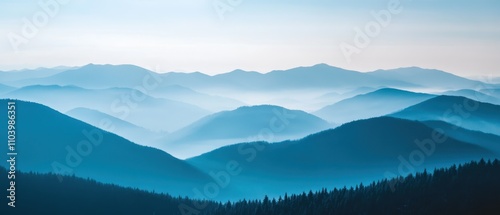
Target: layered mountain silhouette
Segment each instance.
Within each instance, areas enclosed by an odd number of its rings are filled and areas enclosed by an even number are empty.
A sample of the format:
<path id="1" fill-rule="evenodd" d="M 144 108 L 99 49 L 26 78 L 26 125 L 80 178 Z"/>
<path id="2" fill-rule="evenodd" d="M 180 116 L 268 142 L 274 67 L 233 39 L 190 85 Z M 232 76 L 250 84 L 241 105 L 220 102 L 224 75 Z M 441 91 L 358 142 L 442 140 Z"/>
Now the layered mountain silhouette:
<path id="1" fill-rule="evenodd" d="M 441 121 L 424 121 L 423 123 L 428 126 L 438 131 L 442 132 L 448 136 L 461 141 L 471 143 L 485 148 L 494 152 L 498 156 L 500 156 L 500 136 L 495 135 L 478 131 L 468 130 L 457 126 L 452 124 Z"/>
<path id="2" fill-rule="evenodd" d="M 32 171 L 42 173 L 50 172 L 68 175 L 74 175 L 85 178 L 91 178 L 103 182 L 153 191 L 169 193 L 173 195 L 193 196 L 192 188 L 208 181 L 209 177 L 194 167 L 160 150 L 135 144 L 123 138 L 67 116 L 45 106 L 30 102 L 16 101 L 16 118 L 17 150 L 18 154 L 16 166 L 19 170 L 27 172 Z M 7 100 L 1 99 L 0 103 L 1 107 L 0 116 L 7 118 Z M 2 160 L 6 160 L 7 147 L 2 147 L 0 151 Z M 7 127 L 3 127 L 0 138 L 7 140 Z M 1 163 L 2 167 L 9 164 L 5 162 Z"/>
<path id="3" fill-rule="evenodd" d="M 266 91 L 304 89 L 319 89 L 352 88 L 364 86 L 369 87 L 387 86 L 408 87 L 414 87 L 415 85 L 409 82 L 396 81 L 389 79 L 376 77 L 363 73 L 339 68 L 323 64 L 320 64 L 308 67 L 299 67 L 286 70 L 278 70 L 263 74 L 262 73 L 237 70 L 228 73 L 212 76 L 208 76 L 197 73 L 190 73 L 186 74 L 176 73 L 168 73 L 164 75 L 167 83 L 180 85 L 195 89 L 208 89 L 212 88 L 233 89 L 251 91 Z"/>
<path id="4" fill-rule="evenodd" d="M 0 80 L 4 83 L 8 83 L 13 85 L 14 86 L 18 86 L 19 82 L 22 82 L 22 80 L 31 79 L 35 79 L 47 77 L 66 71 L 67 70 L 76 69 L 79 67 L 74 67 L 58 66 L 60 67 L 48 68 L 27 69 L 16 71 L 6 71 L 4 72 L 0 71 Z"/>
<path id="5" fill-rule="evenodd" d="M 367 73 L 375 77 L 390 79 L 396 81 L 400 81 L 410 83 L 426 88 L 458 89 L 470 88 L 471 89 L 488 86 L 489 85 L 479 81 L 476 81 L 457 76 L 443 71 L 432 69 L 425 69 L 417 67 L 409 67 L 405 68 L 401 68 L 388 70 L 378 70 L 373 72 Z"/>
<path id="6" fill-rule="evenodd" d="M 354 183 L 370 181 L 389 176 L 405 175 L 413 171 L 419 171 L 425 168 L 431 169 L 439 166 L 468 161 L 485 157 L 495 157 L 494 153 L 480 146 L 460 141 L 440 133 L 437 140 L 431 138 L 436 134 L 435 130 L 419 122 L 387 117 L 381 117 L 349 123 L 332 130 L 327 130 L 296 141 L 288 141 L 271 144 L 264 142 L 245 143 L 224 147 L 187 160 L 193 165 L 207 172 L 212 170 L 223 169 L 231 162 L 237 162 L 243 171 L 238 176 L 231 178 L 231 186 L 239 187 L 241 194 L 232 197 L 243 198 L 258 196 L 262 191 L 272 196 L 284 192 L 300 192 L 307 188 L 329 187 L 349 185 Z M 258 188 L 248 185 L 259 184 Z"/>
<path id="7" fill-rule="evenodd" d="M 484 93 L 489 95 L 500 99 L 500 88 L 498 89 L 491 88 L 488 88 L 480 90 L 480 92 Z"/>
<path id="8" fill-rule="evenodd" d="M 0 95 L 7 93 L 16 89 L 17 88 L 9 86 L 2 84 L 0 84 Z"/>
<path id="9" fill-rule="evenodd" d="M 74 85 L 86 88 L 95 88 L 126 87 L 130 88 L 143 86 L 146 78 L 146 83 L 162 85 L 162 86 L 179 85 L 196 90 L 211 89 L 215 88 L 257 91 L 275 90 L 310 89 L 320 89 L 345 88 L 389 86 L 396 87 L 416 87 L 415 83 L 384 77 L 379 77 L 365 73 L 349 70 L 342 69 L 324 64 L 320 64 L 308 67 L 300 67 L 287 70 L 276 70 L 265 74 L 240 70 L 236 70 L 228 73 L 211 76 L 197 72 L 191 73 L 180 73 L 172 72 L 161 74 L 155 73 L 149 70 L 133 65 L 100 65 L 90 64 L 85 66 L 58 73 L 47 77 L 29 78 L 16 82 L 19 86 L 23 86 L 39 84 L 46 85 Z M 309 81 L 303 81 L 305 77 Z"/>
<path id="10" fill-rule="evenodd" d="M 199 107 L 189 104 L 168 99 L 152 97 L 138 90 L 127 88 L 86 89 L 75 86 L 69 86 L 49 85 L 47 86 L 37 85 L 20 88 L 3 96 L 6 98 L 12 98 L 31 101 L 41 103 L 49 106 L 59 111 L 64 112 L 80 107 L 93 109 L 135 124 L 153 131 L 173 131 L 181 128 L 209 114 L 210 112 Z"/>
<path id="11" fill-rule="evenodd" d="M 204 109 L 209 110 L 215 112 L 234 109 L 246 105 L 243 102 L 233 99 L 225 97 L 219 96 L 210 95 L 203 93 L 198 92 L 183 86 L 177 85 L 171 85 L 167 86 L 161 86 L 151 91 L 149 94 L 156 97 L 169 99 L 195 105 Z"/>
<path id="12" fill-rule="evenodd" d="M 403 109 L 409 106 L 414 105 L 433 97 L 434 95 L 412 92 L 389 88 L 385 88 L 373 92 L 353 97 L 325 107 L 313 113 L 318 116 L 330 122 L 341 123 L 349 122 L 354 120 L 371 118 L 386 115 Z"/>
<path id="13" fill-rule="evenodd" d="M 439 96 L 407 108 L 399 112 L 390 115 L 390 116 L 407 119 L 423 121 L 435 120 L 447 122 L 467 129 L 500 135 L 500 130 L 498 129 L 500 125 L 500 106 L 487 103 L 480 102 L 463 97 L 447 96 Z"/>
<path id="14" fill-rule="evenodd" d="M 90 64 L 77 68 L 64 71 L 48 77 L 26 79 L 16 82 L 24 86 L 31 85 L 73 85 L 85 88 L 98 89 L 114 87 L 127 87 L 131 88 L 136 87 L 143 87 L 145 81 L 149 87 L 149 85 L 154 85 L 162 82 L 162 79 L 155 73 L 149 70 L 133 65 L 101 65 Z"/>
<path id="15" fill-rule="evenodd" d="M 447 91 L 441 94 L 444 94 L 442 95 L 456 96 L 460 96 L 468 98 L 474 100 L 486 103 L 489 103 L 499 105 L 500 103 L 500 98 L 495 97 L 475 90 L 466 89 L 462 89 L 462 90 L 451 91 Z"/>
<path id="16" fill-rule="evenodd" d="M 379 89 L 380 88 L 365 87 L 361 87 L 353 90 L 349 90 L 345 92 L 329 92 L 315 98 L 314 98 L 313 102 L 315 102 L 321 108 L 328 106 L 346 99 L 351 98 L 356 96 L 373 92 Z M 319 108 L 316 109 L 312 111 L 315 111 L 319 109 Z"/>
<path id="17" fill-rule="evenodd" d="M 316 190 L 369 183 L 375 180 L 404 176 L 418 171 L 500 156 L 500 113 L 498 85 L 474 81 L 441 71 L 412 67 L 363 73 L 322 64 L 263 73 L 239 70 L 217 75 L 209 75 L 198 72 L 188 73 L 158 73 L 133 65 L 98 65 L 91 64 L 81 67 L 65 67 L 7 72 L 0 72 L 0 98 L 17 99 L 17 125 L 19 161 L 16 166 L 23 171 L 41 173 L 55 172 L 145 190 L 201 198 L 194 190 L 215 189 L 212 185 L 217 185 L 217 194 L 209 198 L 215 200 L 237 200 L 253 198 L 276 197 L 285 193 L 295 194 L 310 190 Z M 0 99 L 0 116 L 6 117 L 6 99 Z M 442 96 L 406 91 L 443 92 Z M 213 203 L 211 208 L 220 212 L 222 204 Z M 0 159 L 5 159 L 7 147 L 0 150 Z M 227 175 L 228 167 L 238 173 Z M 7 139 L 6 132 L 1 132 L 0 139 Z"/>
<path id="18" fill-rule="evenodd" d="M 329 215 L 358 214 L 387 214 L 411 213 L 432 214 L 439 211 L 445 211 L 452 214 L 474 214 L 495 215 L 500 208 L 497 201 L 500 197 L 500 185 L 496 182 L 500 181 L 500 164 L 499 160 L 489 161 L 481 161 L 457 166 L 453 165 L 447 168 L 426 171 L 396 179 L 378 181 L 368 184 L 360 184 L 353 187 L 346 187 L 338 189 L 326 188 L 319 190 L 312 190 L 298 194 L 284 194 L 277 198 L 261 197 L 257 200 L 253 199 L 248 199 L 229 202 L 218 202 L 211 200 L 202 200 L 176 197 L 166 194 L 160 194 L 108 184 L 99 183 L 95 181 L 76 177 L 64 176 L 62 182 L 58 181 L 60 176 L 49 174 L 40 174 L 17 172 L 17 181 L 24 186 L 16 190 L 18 202 L 31 207 L 22 207 L 11 208 L 6 205 L 0 206 L 1 210 L 11 214 L 69 214 L 76 215 L 99 214 L 158 214 L 181 215 L 202 213 L 206 215 L 231 214 L 246 215 L 283 213 L 292 215 L 313 214 Z M 8 183 L 7 177 L 0 177 L 0 184 Z M 7 175 L 7 170 L 0 166 L 0 174 Z M 50 196 L 50 198 L 40 198 L 40 196 Z M 64 204 L 54 204 L 54 202 L 64 202 Z"/>
<path id="19" fill-rule="evenodd" d="M 378 90 L 380 88 L 365 87 L 361 87 L 359 88 L 342 93 L 334 92 L 327 93 L 322 95 L 323 96 L 318 97 L 318 99 L 327 99 L 331 101 L 332 100 L 339 99 L 339 101 L 342 100 L 349 98 L 351 98 L 358 95 L 365 94 Z"/>
<path id="20" fill-rule="evenodd" d="M 131 141 L 143 145 L 148 145 L 150 146 L 156 143 L 157 139 L 161 138 L 165 134 L 154 132 L 126 121 L 120 119 L 96 110 L 85 108 L 76 108 L 66 112 L 66 116 L 67 115 L 84 122 L 109 132 L 114 133 Z"/>
<path id="21" fill-rule="evenodd" d="M 105 89 L 119 87 L 133 89 L 140 89 L 145 93 L 151 96 L 175 100 L 194 105 L 213 112 L 232 109 L 245 105 L 272 104 L 294 109 L 313 111 L 350 97 L 382 88 L 394 88 L 411 90 L 416 88 L 424 89 L 429 86 L 436 89 L 455 90 L 467 88 L 471 89 L 482 88 L 494 88 L 498 85 L 487 84 L 452 75 L 452 74 L 436 70 L 423 69 L 415 67 L 365 73 L 335 67 L 325 64 L 318 64 L 313 66 L 292 68 L 287 70 L 277 70 L 266 73 L 239 70 L 217 75 L 207 75 L 199 72 L 185 73 L 174 72 L 158 73 L 133 65 L 101 65 L 89 64 L 81 67 L 68 69 L 49 76 L 34 77 L 18 80 L 10 86 L 20 87 L 34 85 L 72 85 L 89 89 Z M 357 89 L 374 89 L 369 91 L 362 91 L 356 92 Z M 339 92 L 340 96 L 331 95 Z M 444 82 L 435 80 L 449 80 Z M 331 98 L 325 101 L 326 96 Z M 171 131 L 176 129 L 166 129 Z"/>
<path id="22" fill-rule="evenodd" d="M 211 76 L 199 72 L 187 73 L 180 73 L 172 72 L 161 74 L 133 65 L 101 65 L 90 64 L 74 68 L 62 67 L 50 69 L 39 69 L 44 71 L 0 72 L 0 77 L 6 76 L 5 81 L 14 81 L 16 87 L 40 84 L 45 85 L 73 85 L 88 88 L 99 88 L 122 87 L 132 88 L 147 85 L 159 85 L 164 86 L 179 85 L 196 90 L 211 89 L 215 88 L 254 91 L 279 90 L 308 89 L 354 89 L 362 87 L 373 87 L 377 88 L 381 86 L 400 88 L 429 87 L 447 89 L 459 89 L 468 88 L 473 89 L 479 87 L 485 88 L 493 85 L 471 80 L 438 70 L 424 69 L 416 67 L 402 68 L 390 70 L 379 70 L 368 73 L 363 73 L 355 71 L 342 69 L 325 64 L 319 64 L 307 67 L 299 67 L 286 70 L 276 70 L 264 74 L 256 72 L 237 70 L 227 73 Z M 446 83 L 439 80 L 447 80 Z M 8 76 L 17 76 L 12 78 Z"/>
<path id="23" fill-rule="evenodd" d="M 282 107 L 269 105 L 262 105 L 258 106 L 246 106 L 230 111 L 225 111 L 207 116 L 180 130 L 169 135 L 165 140 L 166 145 L 164 149 L 182 157 L 191 157 L 214 149 L 229 144 L 248 141 L 263 140 L 272 142 L 301 138 L 309 134 L 321 131 L 332 127 L 327 122 L 315 116 L 302 111 L 294 110 L 290 110 Z"/>

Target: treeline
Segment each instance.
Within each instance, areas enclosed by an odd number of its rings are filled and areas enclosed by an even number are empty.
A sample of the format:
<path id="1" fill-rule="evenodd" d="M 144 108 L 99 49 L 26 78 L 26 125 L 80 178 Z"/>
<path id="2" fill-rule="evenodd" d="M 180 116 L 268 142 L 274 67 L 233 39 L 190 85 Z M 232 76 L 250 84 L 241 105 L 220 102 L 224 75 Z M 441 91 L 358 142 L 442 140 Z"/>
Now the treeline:
<path id="1" fill-rule="evenodd" d="M 152 214 L 156 215 L 167 214 L 248 215 L 273 214 L 280 215 L 295 214 L 299 215 L 314 214 L 322 215 L 335 214 L 500 214 L 500 164 L 499 160 L 491 161 L 480 161 L 443 169 L 435 170 L 432 174 L 425 172 L 403 178 L 382 181 L 365 186 L 361 185 L 354 188 L 347 188 L 304 193 L 299 195 L 286 195 L 277 199 L 268 199 L 222 203 L 211 201 L 195 201 L 188 199 L 99 183 L 95 181 L 68 176 L 64 176 L 62 182 L 58 181 L 58 176 L 51 174 L 17 173 L 16 208 L 8 208 L 6 199 L 1 214 L 74 214 Z M 1 177 L 1 183 L 4 188 L 7 184 L 6 177 Z M 6 175 L 6 170 L 0 167 L 0 175 Z M 200 211 L 194 206 L 205 206 Z"/>
<path id="2" fill-rule="evenodd" d="M 337 214 L 431 214 L 496 214 L 500 214 L 500 164 L 498 160 L 487 162 L 483 160 L 462 165 L 444 169 L 437 169 L 431 174 L 425 172 L 403 178 L 391 180 L 385 180 L 365 186 L 361 185 L 354 188 L 335 189 L 331 191 L 324 190 L 314 193 L 310 192 L 299 195 L 286 196 L 277 200 L 267 198 L 257 201 L 243 201 L 221 205 L 209 214 L 219 215 L 234 214 L 252 215 L 261 214 L 270 214 L 283 215 L 288 214 L 297 215 L 316 214 L 320 215 Z"/>
<path id="3" fill-rule="evenodd" d="M 90 179 L 84 179 L 72 176 L 62 176 L 53 174 L 23 173 L 18 172 L 16 175 L 16 200 L 15 209 L 6 205 L 9 200 L 3 197 L 1 208 L 0 215 L 96 215 L 104 214 L 109 215 L 149 215 L 180 214 L 179 205 L 182 204 L 190 205 L 195 203 L 200 204 L 207 204 L 207 210 L 218 205 L 212 201 L 193 201 L 189 199 L 135 189 L 122 187 L 114 185 L 101 183 Z M 0 185 L 3 191 L 2 194 L 7 194 L 4 188 L 8 188 L 7 174 L 4 168 L 0 166 Z"/>

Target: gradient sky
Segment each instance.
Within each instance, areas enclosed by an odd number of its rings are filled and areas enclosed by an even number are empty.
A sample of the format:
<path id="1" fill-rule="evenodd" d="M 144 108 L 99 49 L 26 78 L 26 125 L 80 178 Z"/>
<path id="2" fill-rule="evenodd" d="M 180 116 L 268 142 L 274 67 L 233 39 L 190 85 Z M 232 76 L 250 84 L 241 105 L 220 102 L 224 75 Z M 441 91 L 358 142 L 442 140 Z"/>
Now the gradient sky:
<path id="1" fill-rule="evenodd" d="M 135 64 L 149 69 L 158 68 L 162 71 L 199 71 L 210 74 L 224 73 L 236 69 L 252 70 L 261 72 L 324 63 L 344 68 L 365 71 L 411 66 L 440 69 L 463 76 L 486 75 L 500 76 L 500 0 L 445 0 L 441 1 L 421 0 L 399 0 L 404 11 L 393 15 L 389 25 L 381 29 L 380 34 L 372 38 L 368 46 L 361 49 L 359 54 L 352 55 L 351 62 L 347 62 L 340 48 L 341 43 L 353 44 L 356 27 L 364 28 L 367 23 L 376 20 L 370 13 L 388 9 L 389 0 L 294 0 L 282 1 L 244 0 L 224 14 L 224 19 L 220 18 L 213 6 L 214 1 L 229 6 L 230 0 L 180 0 L 176 1 L 154 0 L 102 0 L 98 1 L 67 0 L 54 17 L 49 17 L 47 24 L 40 27 L 38 33 L 25 44 L 20 44 L 16 53 L 10 41 L 14 34 L 22 37 L 23 19 L 31 20 L 43 10 L 35 0 L 1 0 L 0 5 L 0 70 L 7 70 L 65 65 L 70 66 L 81 66 L 89 63 L 106 64 Z M 48 2 L 56 0 L 42 0 L 39 2 Z"/>

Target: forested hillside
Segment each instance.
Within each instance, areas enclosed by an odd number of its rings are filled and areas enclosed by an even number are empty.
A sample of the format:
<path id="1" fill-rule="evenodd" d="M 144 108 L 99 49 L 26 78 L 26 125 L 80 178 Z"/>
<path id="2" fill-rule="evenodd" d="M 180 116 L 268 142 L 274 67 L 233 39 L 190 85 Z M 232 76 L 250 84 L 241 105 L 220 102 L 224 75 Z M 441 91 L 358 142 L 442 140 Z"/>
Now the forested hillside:
<path id="1" fill-rule="evenodd" d="M 499 160 L 491 161 L 481 161 L 458 166 L 453 166 L 447 169 L 438 169 L 431 173 L 425 172 L 403 178 L 382 181 L 368 185 L 360 185 L 354 188 L 334 189 L 328 192 L 328 189 L 296 195 L 285 195 L 279 199 L 245 200 L 233 203 L 219 203 L 212 201 L 193 201 L 189 199 L 131 189 L 100 183 L 95 181 L 66 176 L 60 182 L 57 175 L 49 174 L 17 173 L 16 208 L 6 208 L 8 204 L 3 204 L 1 214 L 112 214 L 230 214 L 256 215 L 265 214 L 318 214 L 322 215 L 331 214 L 497 214 L 500 209 L 500 164 Z M 7 185 L 7 177 L 2 177 L 0 184 Z M 6 170 L 0 167 L 0 175 L 7 175 Z"/>

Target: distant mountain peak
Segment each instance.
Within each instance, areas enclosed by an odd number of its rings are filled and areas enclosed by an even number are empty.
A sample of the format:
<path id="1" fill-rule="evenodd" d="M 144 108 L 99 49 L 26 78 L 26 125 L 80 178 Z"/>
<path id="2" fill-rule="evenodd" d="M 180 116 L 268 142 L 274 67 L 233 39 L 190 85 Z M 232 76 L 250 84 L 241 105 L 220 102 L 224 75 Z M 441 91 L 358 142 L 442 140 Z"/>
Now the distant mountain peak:
<path id="1" fill-rule="evenodd" d="M 388 93 L 395 94 L 410 94 L 414 95 L 416 94 L 420 94 L 422 93 L 414 92 L 413 92 L 405 90 L 394 88 L 385 87 L 377 90 L 370 93 L 368 94 L 384 94 Z"/>
<path id="2" fill-rule="evenodd" d="M 79 68 L 113 68 L 111 67 L 122 68 L 128 67 L 131 68 L 138 68 L 146 70 L 146 69 L 136 65 L 130 64 L 116 64 L 118 65 L 110 64 L 95 64 L 91 63 L 86 65 L 82 67 Z"/>
<path id="3" fill-rule="evenodd" d="M 334 66 L 324 63 L 318 63 L 320 64 L 316 64 L 311 66 L 297 67 L 298 68 L 314 69 L 323 70 L 347 70 L 339 67 Z"/>
<path id="4" fill-rule="evenodd" d="M 79 87 L 75 85 L 58 85 L 55 84 L 51 85 L 32 85 L 23 87 L 18 89 L 18 90 L 35 89 L 48 89 L 55 90 L 70 89 L 83 90 L 84 88 Z"/>
<path id="5" fill-rule="evenodd" d="M 321 68 L 330 68 L 335 67 L 325 63 L 318 63 L 320 64 L 316 64 L 310 67 Z"/>
<path id="6" fill-rule="evenodd" d="M 230 72 L 231 73 L 246 73 L 251 71 L 247 71 L 240 69 L 236 69 Z"/>
<path id="7" fill-rule="evenodd" d="M 286 109 L 286 108 L 279 106 L 268 104 L 260 104 L 262 105 L 245 106 L 240 107 L 235 110 L 243 110 L 260 109 L 271 109 L 273 108 Z"/>
<path id="8" fill-rule="evenodd" d="M 216 75 L 214 76 L 235 76 L 252 75 L 261 75 L 263 74 L 255 71 L 249 71 L 241 69 L 237 69 L 230 72 Z"/>

